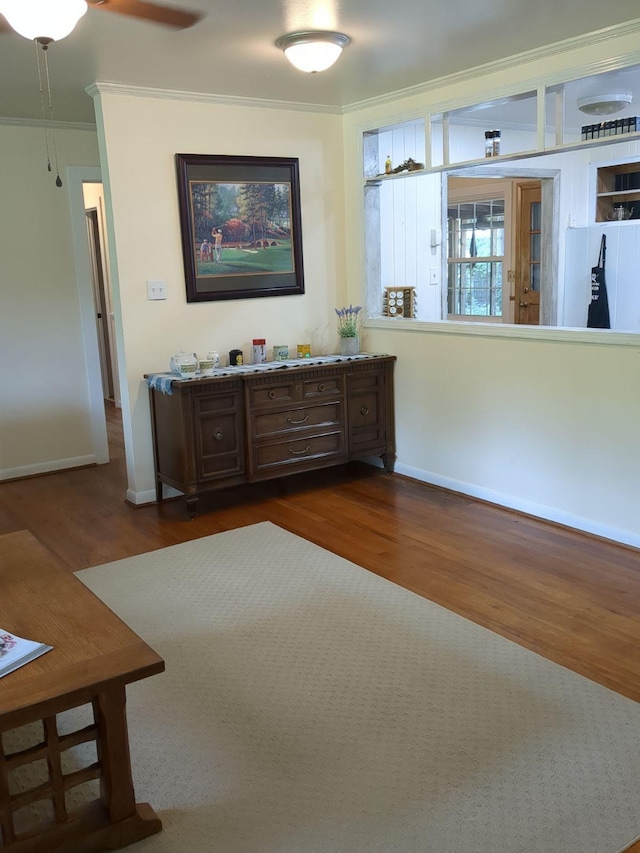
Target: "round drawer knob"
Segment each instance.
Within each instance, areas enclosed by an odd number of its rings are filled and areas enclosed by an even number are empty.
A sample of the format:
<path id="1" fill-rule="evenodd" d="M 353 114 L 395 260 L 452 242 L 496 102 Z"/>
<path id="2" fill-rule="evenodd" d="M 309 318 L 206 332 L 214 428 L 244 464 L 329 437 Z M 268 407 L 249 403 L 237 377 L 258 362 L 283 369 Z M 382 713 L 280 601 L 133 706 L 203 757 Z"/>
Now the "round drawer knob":
<path id="1" fill-rule="evenodd" d="M 276 394 L 275 390 L 271 390 L 268 392 L 268 396 L 271 400 L 275 399 L 276 395 Z"/>
<path id="2" fill-rule="evenodd" d="M 320 383 L 318 387 L 319 392 L 323 392 L 326 390 L 326 386 L 324 383 Z"/>
<path id="3" fill-rule="evenodd" d="M 222 429 L 218 427 L 216 427 L 213 432 L 213 435 L 214 439 L 218 441 L 222 439 L 224 434 Z"/>
<path id="4" fill-rule="evenodd" d="M 363 405 L 360 410 L 361 415 L 365 416 L 369 413 L 369 409 L 368 407 Z"/>

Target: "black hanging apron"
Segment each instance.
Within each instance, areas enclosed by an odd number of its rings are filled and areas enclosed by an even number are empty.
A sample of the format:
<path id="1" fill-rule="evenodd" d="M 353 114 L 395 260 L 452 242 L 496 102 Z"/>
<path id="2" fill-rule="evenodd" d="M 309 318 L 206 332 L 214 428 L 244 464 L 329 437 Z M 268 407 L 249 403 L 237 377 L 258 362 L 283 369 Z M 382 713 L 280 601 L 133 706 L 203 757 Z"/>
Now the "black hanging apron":
<path id="1" fill-rule="evenodd" d="M 600 247 L 600 251 L 597 266 L 593 267 L 591 271 L 591 300 L 588 310 L 588 314 L 587 327 L 609 329 L 610 327 L 610 320 L 607 291 L 606 286 L 605 277 L 606 237 L 603 233 Z"/>

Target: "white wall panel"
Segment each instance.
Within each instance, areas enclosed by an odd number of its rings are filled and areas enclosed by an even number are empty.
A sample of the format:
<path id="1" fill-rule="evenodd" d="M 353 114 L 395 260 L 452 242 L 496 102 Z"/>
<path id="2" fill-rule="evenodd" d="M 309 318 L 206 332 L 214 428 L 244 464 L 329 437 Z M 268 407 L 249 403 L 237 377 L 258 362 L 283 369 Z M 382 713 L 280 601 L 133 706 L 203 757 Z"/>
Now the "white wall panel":
<path id="1" fill-rule="evenodd" d="M 47 172 L 43 131 L 36 126 L 0 126 L 0 182 L 3 202 L 0 206 L 0 392 L 0 480 L 94 462 L 88 381 L 75 264 L 67 188 L 55 187 L 55 173 Z M 98 166 L 97 138 L 94 130 L 56 129 L 57 156 L 63 180 L 67 166 Z"/>

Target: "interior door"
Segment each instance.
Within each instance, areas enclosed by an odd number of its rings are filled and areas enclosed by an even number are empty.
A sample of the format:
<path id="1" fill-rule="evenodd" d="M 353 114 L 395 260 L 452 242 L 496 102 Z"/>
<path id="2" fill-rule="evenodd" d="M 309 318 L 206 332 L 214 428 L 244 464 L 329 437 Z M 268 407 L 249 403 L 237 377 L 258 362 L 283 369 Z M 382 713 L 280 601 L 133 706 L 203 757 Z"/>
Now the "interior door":
<path id="1" fill-rule="evenodd" d="M 515 305 L 514 320 L 515 324 L 539 325 L 540 318 L 542 223 L 541 183 L 537 182 L 518 183 L 517 188 L 517 203 L 516 208 L 517 224 L 515 282 Z"/>

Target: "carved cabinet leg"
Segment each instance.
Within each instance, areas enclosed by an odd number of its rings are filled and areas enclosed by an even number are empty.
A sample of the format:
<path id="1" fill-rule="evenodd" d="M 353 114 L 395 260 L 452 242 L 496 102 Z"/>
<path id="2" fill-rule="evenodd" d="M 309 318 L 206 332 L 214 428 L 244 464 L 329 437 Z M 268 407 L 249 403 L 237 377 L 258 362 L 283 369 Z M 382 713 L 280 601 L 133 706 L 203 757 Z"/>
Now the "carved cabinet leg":
<path id="1" fill-rule="evenodd" d="M 197 506 L 200 498 L 196 495 L 186 495 L 185 500 L 189 520 L 193 521 L 196 518 Z"/>
<path id="2" fill-rule="evenodd" d="M 386 473 L 390 474 L 394 472 L 394 470 L 396 459 L 396 454 L 384 453 L 381 457 Z"/>

